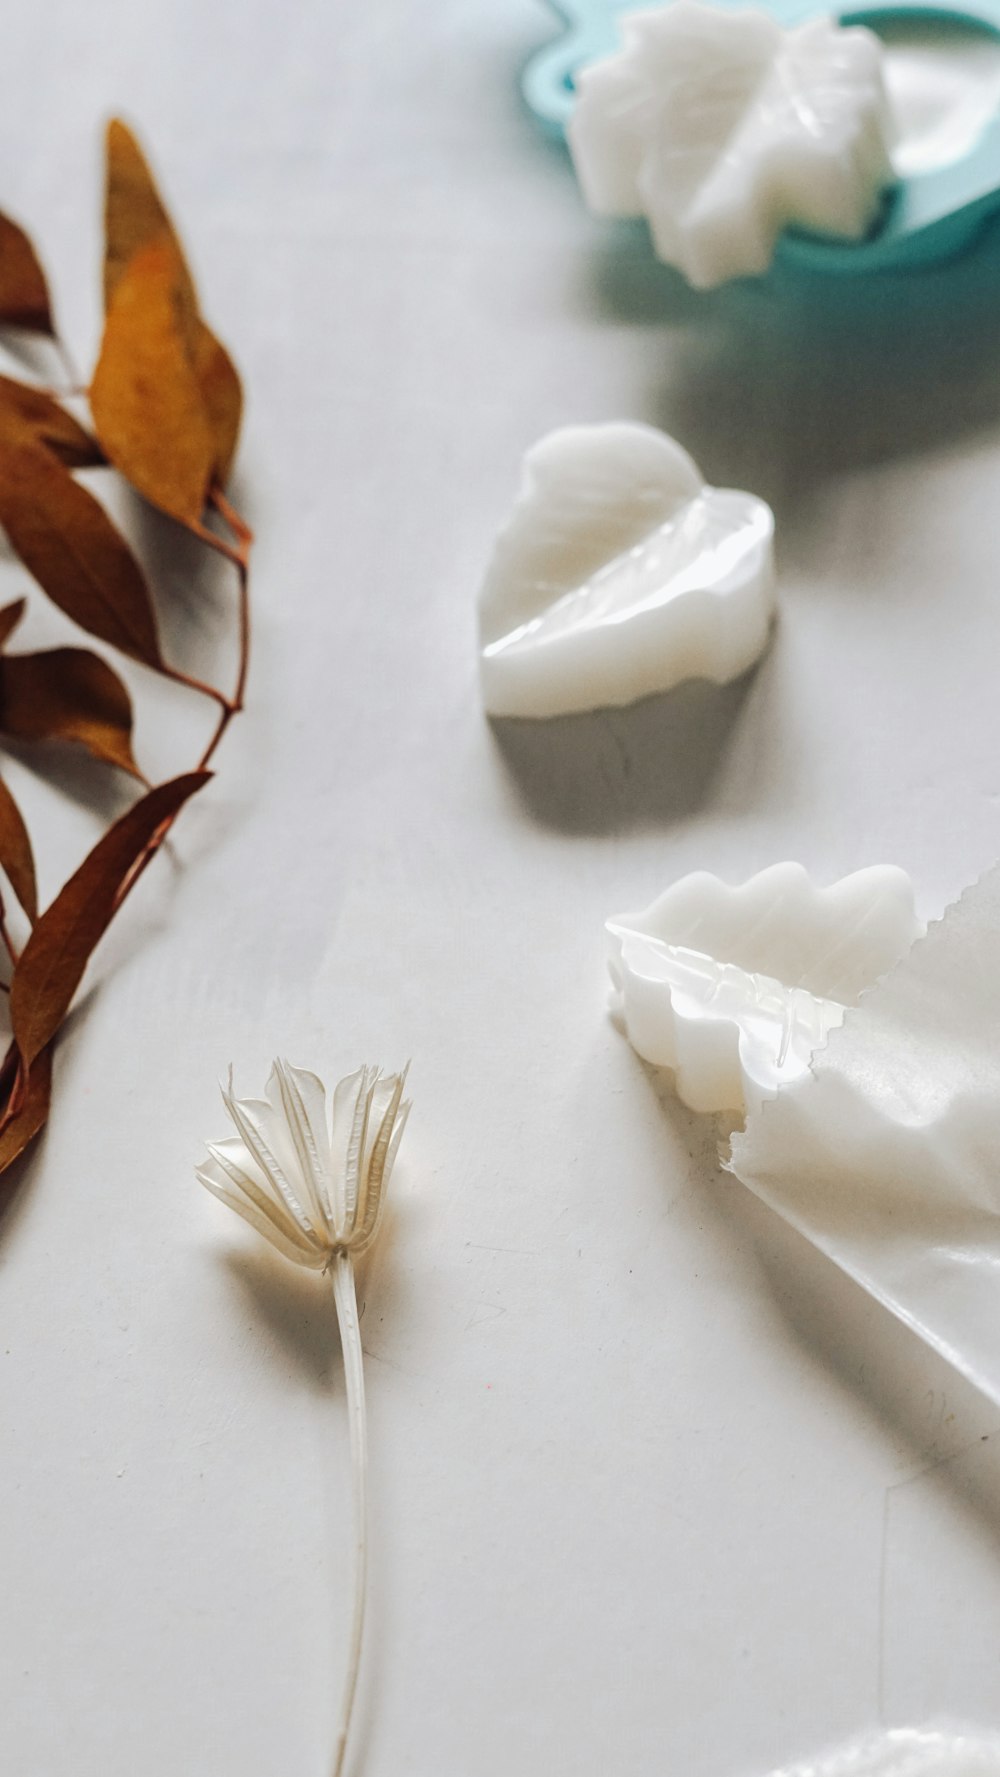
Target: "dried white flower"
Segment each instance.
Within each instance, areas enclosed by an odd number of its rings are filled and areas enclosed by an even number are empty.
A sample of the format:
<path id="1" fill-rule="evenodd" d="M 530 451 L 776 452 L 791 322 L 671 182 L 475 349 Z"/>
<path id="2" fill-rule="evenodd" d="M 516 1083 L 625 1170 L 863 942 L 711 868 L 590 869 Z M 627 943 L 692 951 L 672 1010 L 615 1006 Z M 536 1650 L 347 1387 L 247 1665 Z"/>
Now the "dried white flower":
<path id="1" fill-rule="evenodd" d="M 207 1189 L 238 1213 L 290 1260 L 312 1268 L 328 1270 L 337 1254 L 365 1252 L 378 1232 L 391 1170 L 410 1108 L 401 1098 L 406 1074 L 382 1075 L 377 1068 L 363 1067 L 337 1085 L 328 1118 L 325 1087 L 315 1075 L 276 1059 L 268 1082 L 266 1100 L 238 1099 L 232 1093 L 232 1074 L 222 1096 L 238 1136 L 208 1145 L 210 1159 L 196 1173 Z"/>
<path id="2" fill-rule="evenodd" d="M 354 1482 L 356 1542 L 353 1621 L 333 1771 L 341 1777 L 359 1669 L 365 1605 L 367 1566 L 367 1438 L 362 1353 L 353 1260 L 371 1245 L 379 1230 L 391 1171 L 411 1106 L 401 1098 L 407 1071 L 384 1076 L 378 1068 L 364 1066 L 336 1086 L 328 1116 L 325 1087 L 314 1074 L 275 1060 L 263 1100 L 239 1100 L 232 1093 L 232 1073 L 222 1096 L 237 1135 L 208 1147 L 210 1158 L 196 1173 L 201 1182 L 295 1263 L 331 1274 L 344 1360 Z"/>

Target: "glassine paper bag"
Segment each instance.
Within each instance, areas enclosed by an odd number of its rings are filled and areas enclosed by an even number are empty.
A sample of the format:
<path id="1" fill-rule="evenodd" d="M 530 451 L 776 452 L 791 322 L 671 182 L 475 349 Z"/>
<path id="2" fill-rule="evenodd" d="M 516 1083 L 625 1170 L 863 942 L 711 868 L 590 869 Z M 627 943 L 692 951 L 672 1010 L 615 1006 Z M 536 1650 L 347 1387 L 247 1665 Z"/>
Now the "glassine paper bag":
<path id="1" fill-rule="evenodd" d="M 810 1073 L 750 1113 L 743 1132 L 733 1137 L 729 1170 L 1000 1404 L 1000 864 L 963 895 L 879 984 L 871 989 L 812 1059 Z"/>

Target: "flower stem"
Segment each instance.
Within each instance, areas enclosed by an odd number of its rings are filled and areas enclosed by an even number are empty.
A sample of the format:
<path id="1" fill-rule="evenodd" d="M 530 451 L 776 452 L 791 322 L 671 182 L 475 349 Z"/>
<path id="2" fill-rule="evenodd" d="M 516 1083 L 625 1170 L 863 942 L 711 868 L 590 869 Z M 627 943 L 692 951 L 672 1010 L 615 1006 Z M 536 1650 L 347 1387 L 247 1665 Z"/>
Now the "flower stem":
<path id="1" fill-rule="evenodd" d="M 360 1663 L 367 1585 L 367 1434 L 362 1349 L 353 1260 L 349 1253 L 340 1253 L 334 1259 L 332 1269 L 333 1292 L 342 1347 L 350 1437 L 354 1498 L 354 1534 L 353 1617 L 332 1777 L 342 1777 Z"/>

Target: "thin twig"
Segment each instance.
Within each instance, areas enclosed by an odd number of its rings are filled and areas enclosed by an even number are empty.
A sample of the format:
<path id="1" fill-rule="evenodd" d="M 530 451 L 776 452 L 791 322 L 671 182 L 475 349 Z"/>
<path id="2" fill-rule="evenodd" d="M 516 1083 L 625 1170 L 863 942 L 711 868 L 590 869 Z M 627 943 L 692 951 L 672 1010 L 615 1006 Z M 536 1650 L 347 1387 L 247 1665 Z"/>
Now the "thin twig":
<path id="1" fill-rule="evenodd" d="M 230 707 L 230 700 L 223 691 L 209 683 L 185 672 L 181 669 L 162 661 L 158 669 L 162 675 L 171 681 L 207 697 L 220 704 L 224 709 Z"/>
<path id="2" fill-rule="evenodd" d="M 234 563 L 238 572 L 238 663 L 234 688 L 231 698 L 207 685 L 197 684 L 172 669 L 167 675 L 212 695 L 221 705 L 218 721 L 197 765 L 196 770 L 207 770 L 233 717 L 242 710 L 249 667 L 251 636 L 249 593 L 249 552 L 253 534 L 220 495 L 213 492 L 211 500 L 239 536 L 239 544 L 233 547 L 206 526 L 191 527 L 201 540 Z M 116 913 L 134 887 L 165 840 L 179 814 L 179 810 L 161 825 L 122 883 L 115 901 Z"/>
<path id="3" fill-rule="evenodd" d="M 249 547 L 253 541 L 253 532 L 239 513 L 226 498 L 220 486 L 214 485 L 210 491 L 209 500 L 213 508 L 230 528 L 240 544 Z"/>
<path id="4" fill-rule="evenodd" d="M 213 488 L 209 501 L 233 530 L 238 540 L 235 546 L 229 544 L 206 526 L 199 526 L 197 533 L 208 546 L 216 550 L 236 566 L 238 574 L 238 605 L 239 649 L 237 674 L 232 697 L 223 705 L 216 728 L 199 763 L 198 769 L 206 769 L 220 743 L 233 716 L 243 709 L 251 646 L 251 628 L 249 594 L 249 553 L 253 538 L 251 531 L 218 490 Z"/>
<path id="5" fill-rule="evenodd" d="M 350 1437 L 354 1500 L 353 1582 L 353 1612 L 344 1685 L 333 1766 L 333 1777 L 341 1777 L 354 1705 L 361 1655 L 367 1587 L 368 1511 L 367 1464 L 367 1433 L 362 1349 L 353 1260 L 350 1253 L 338 1253 L 332 1263 L 333 1292 L 342 1347 Z"/>

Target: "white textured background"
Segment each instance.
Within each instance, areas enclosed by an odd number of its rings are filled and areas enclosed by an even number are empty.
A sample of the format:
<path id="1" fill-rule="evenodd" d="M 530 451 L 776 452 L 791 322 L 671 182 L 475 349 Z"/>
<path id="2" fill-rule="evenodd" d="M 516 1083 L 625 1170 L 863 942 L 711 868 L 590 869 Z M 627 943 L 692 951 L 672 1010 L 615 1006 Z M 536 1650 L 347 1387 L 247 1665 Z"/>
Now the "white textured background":
<path id="1" fill-rule="evenodd" d="M 869 1724 L 948 1716 L 1000 1723 L 1000 1425 L 946 1371 L 714 1169 L 712 1131 L 658 1090 L 605 1019 L 601 920 L 695 866 L 737 877 L 791 855 L 825 879 L 873 861 L 906 865 L 930 916 L 1000 853 L 1000 237 L 960 267 L 863 291 L 798 282 L 695 300 L 652 261 L 643 234 L 589 221 L 565 163 L 521 114 L 515 76 L 549 26 L 534 1 L 259 1 L 34 0 L 5 19 L 0 205 L 29 222 L 46 254 L 69 342 L 86 365 L 97 341 L 99 126 L 117 108 L 142 129 L 195 261 L 208 317 L 233 348 L 251 393 L 238 491 L 259 531 L 251 708 L 223 751 L 218 781 L 184 817 L 174 857 L 146 878 L 92 976 L 97 986 L 60 1053 L 56 1112 L 0 1231 L 0 1764 L 18 1777 L 322 1777 L 328 1763 L 346 1617 L 346 1432 L 332 1312 L 320 1281 L 291 1274 L 192 1182 L 203 1138 L 223 1130 L 215 1081 L 231 1057 L 250 1092 L 275 1048 L 327 1074 L 412 1054 L 414 1100 L 392 1228 L 365 1282 L 376 1552 L 354 1777 L 747 1777 Z M 782 626 L 757 675 L 730 690 L 691 688 L 633 711 L 529 728 L 483 722 L 475 684 L 473 593 L 525 447 L 552 425 L 637 417 L 675 430 L 713 481 L 752 488 L 776 506 L 782 575 Z M 164 772 L 192 758 L 203 713 L 135 674 L 141 756 Z M 32 810 L 49 891 L 81 850 L 90 818 L 19 764 L 10 778 Z M 229 588 L 195 583 L 181 563 L 168 630 L 176 654 L 193 666 L 221 641 Z"/>

